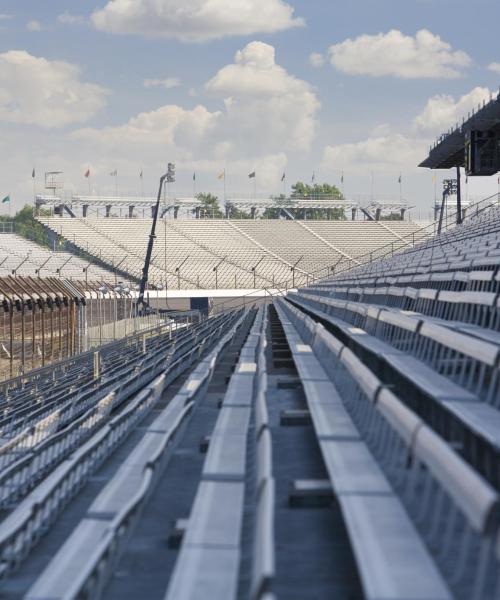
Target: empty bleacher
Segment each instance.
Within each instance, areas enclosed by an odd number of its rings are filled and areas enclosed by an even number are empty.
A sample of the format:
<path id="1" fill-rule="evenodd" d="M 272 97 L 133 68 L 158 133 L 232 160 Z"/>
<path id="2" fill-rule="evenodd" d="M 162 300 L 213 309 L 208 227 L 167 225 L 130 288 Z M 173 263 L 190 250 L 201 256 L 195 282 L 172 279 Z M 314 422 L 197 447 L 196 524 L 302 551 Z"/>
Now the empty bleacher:
<path id="1" fill-rule="evenodd" d="M 72 253 L 60 251 L 52 251 L 20 236 L 12 233 L 0 233 L 0 277 L 12 275 L 23 276 L 48 277 L 52 276 L 78 280 L 98 280 L 106 282 L 114 280 L 112 272 L 97 265 L 89 265 L 89 261 L 85 261 Z"/>
<path id="2" fill-rule="evenodd" d="M 373 600 L 493 600 L 500 592 L 500 348 L 498 320 L 500 215 L 496 207 L 439 236 L 401 249 L 391 257 L 362 264 L 248 309 L 234 310 L 174 329 L 168 324 L 102 347 L 98 369 L 92 352 L 2 384 L 0 431 L 0 595 L 7 598 L 128 598 L 252 600 L 358 598 Z M 260 244 L 253 221 L 246 229 L 240 223 L 222 225 L 218 236 L 237 227 Z M 335 242 L 307 221 L 325 247 Z M 197 223 L 181 237 L 194 240 L 203 227 Z M 223 250 L 219 238 L 202 251 Z M 278 255 L 278 245 L 269 244 L 268 251 Z M 172 232 L 183 227 L 173 221 Z"/>
<path id="3" fill-rule="evenodd" d="M 394 252 L 413 244 L 432 233 L 412 222 L 310 221 L 201 219 L 163 219 L 158 223 L 156 244 L 151 265 L 150 278 L 153 283 L 181 289 L 246 288 L 281 287 L 307 283 L 318 277 L 322 277 L 340 264 L 353 266 L 376 256 L 376 251 Z M 39 217 L 42 223 L 75 246 L 91 254 L 113 267 L 118 265 L 135 278 L 140 276 L 151 225 L 151 219 Z"/>

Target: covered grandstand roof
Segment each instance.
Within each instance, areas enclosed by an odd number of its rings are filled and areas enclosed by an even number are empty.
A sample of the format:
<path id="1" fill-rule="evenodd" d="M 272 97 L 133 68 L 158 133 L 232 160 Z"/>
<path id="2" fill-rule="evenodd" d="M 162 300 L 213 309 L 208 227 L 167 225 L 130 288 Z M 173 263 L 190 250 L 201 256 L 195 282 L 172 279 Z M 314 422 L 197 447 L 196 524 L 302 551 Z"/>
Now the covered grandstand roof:
<path id="1" fill-rule="evenodd" d="M 429 156 L 418 166 L 433 169 L 445 169 L 465 165 L 465 152 L 466 132 L 474 130 L 492 130 L 500 127 L 500 94 L 490 99 L 489 103 L 484 102 L 476 111 L 469 114 L 468 118 L 463 120 L 462 124 L 456 126 L 440 136 L 435 143 L 430 149 Z"/>

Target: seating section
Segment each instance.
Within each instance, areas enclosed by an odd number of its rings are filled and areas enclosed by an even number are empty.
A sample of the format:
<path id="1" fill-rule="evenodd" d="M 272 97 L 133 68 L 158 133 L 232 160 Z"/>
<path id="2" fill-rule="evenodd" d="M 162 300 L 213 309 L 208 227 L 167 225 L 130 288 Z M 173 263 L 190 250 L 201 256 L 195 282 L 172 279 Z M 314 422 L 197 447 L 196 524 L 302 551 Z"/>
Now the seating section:
<path id="1" fill-rule="evenodd" d="M 200 354 L 218 340 L 219 344 L 213 352 L 231 337 L 231 333 L 243 317 L 241 313 L 232 313 L 209 320 L 191 328 L 172 331 L 169 325 L 104 347 L 98 354 L 91 353 L 36 372 L 31 381 L 26 377 L 4 384 L 2 398 L 5 414 L 2 420 L 2 444 L 0 448 L 0 495 L 2 508 L 16 508 L 0 524 L 0 574 L 5 576 L 30 552 L 42 533 L 103 461 L 109 456 L 159 399 L 163 389 L 194 363 L 199 361 Z M 200 363 L 187 385 L 190 398 L 209 376 L 213 356 L 207 361 Z M 41 393 L 46 400 L 38 409 Z M 168 420 L 172 426 L 176 421 L 175 416 Z M 204 379 L 196 377 L 202 371 Z M 96 373 L 96 360 L 100 367 Z"/>
<path id="2" fill-rule="evenodd" d="M 499 260 L 496 249 L 500 235 L 499 208 L 483 213 L 460 228 L 441 236 L 439 245 L 436 240 L 428 241 L 389 260 L 365 266 L 289 295 L 289 300 L 329 327 L 360 357 L 382 373 L 385 382 L 404 390 L 408 405 L 425 418 L 434 429 L 461 450 L 464 457 L 496 486 L 500 485 L 496 458 L 500 449 L 500 398 L 499 375 L 500 339 L 498 329 L 498 292 L 497 283 Z"/>
<path id="3" fill-rule="evenodd" d="M 260 304 L 176 324 L 168 322 L 0 384 L 0 596 L 35 600 L 71 598 L 163 598 L 167 600 L 276 600 L 280 598 L 361 598 L 375 600 L 494 600 L 500 592 L 500 333 L 498 325 L 500 210 L 493 206 L 437 238 L 427 239 L 385 257 L 261 300 Z M 223 251 L 224 230 L 234 246 L 240 236 L 255 247 L 264 247 L 257 222 L 225 221 L 210 224 L 194 221 L 190 226 L 175 221 L 163 224 L 179 241 L 212 255 Z M 276 237 L 292 227 L 343 256 L 324 224 L 279 222 Z M 285 256 L 273 239 L 265 250 L 288 266 L 295 255 Z M 246 241 L 232 257 L 236 264 L 246 252 Z M 209 227 L 218 227 L 216 239 L 208 241 Z M 76 218 L 83 231 L 90 226 Z"/>
<path id="4" fill-rule="evenodd" d="M 52 251 L 46 248 L 15 234 L 9 233 L 0 233 L 0 276 L 19 275 L 17 276 L 63 277 L 67 279 L 113 282 L 115 277 L 111 271 L 96 265 L 89 265 L 89 261 L 82 259 L 75 255 L 68 252 Z"/>
<path id="5" fill-rule="evenodd" d="M 306 395 L 313 424 L 333 490 L 341 509 L 358 567 L 365 598 L 415 598 L 416 589 L 418 598 L 493 598 L 498 570 L 494 548 L 499 534 L 498 513 L 500 498 L 496 490 L 484 479 L 395 394 L 343 344 L 320 324 L 286 301 L 279 300 L 277 307 Z"/>
<path id="6" fill-rule="evenodd" d="M 150 275 L 151 283 L 186 289 L 292 287 L 299 283 L 303 285 L 336 269 L 354 266 L 380 254 L 391 253 L 412 245 L 432 232 L 412 222 L 390 222 L 390 226 L 383 222 L 331 221 L 237 220 L 163 219 L 158 223 Z M 52 230 L 81 249 L 92 254 L 113 267 L 117 265 L 134 277 L 140 277 L 151 226 L 151 219 L 40 217 L 40 221 Z"/>
<path id="7" fill-rule="evenodd" d="M 166 595 L 167 600 L 190 598 L 232 598 L 237 596 L 241 558 L 244 551 L 242 537 L 245 504 L 251 504 L 254 547 L 250 583 L 250 598 L 261 598 L 274 575 L 273 513 L 274 507 L 274 481 L 272 477 L 271 442 L 265 419 L 264 398 L 266 382 L 264 353 L 265 347 L 264 331 L 266 326 L 265 315 L 260 311 L 240 355 L 240 358 L 223 399 L 221 409 L 210 439 L 209 447 L 181 549 Z M 247 450 L 249 438 L 256 447 L 257 460 L 254 473 L 247 470 Z M 250 424 L 256 411 L 257 397 L 260 406 L 258 425 L 252 433 Z"/>

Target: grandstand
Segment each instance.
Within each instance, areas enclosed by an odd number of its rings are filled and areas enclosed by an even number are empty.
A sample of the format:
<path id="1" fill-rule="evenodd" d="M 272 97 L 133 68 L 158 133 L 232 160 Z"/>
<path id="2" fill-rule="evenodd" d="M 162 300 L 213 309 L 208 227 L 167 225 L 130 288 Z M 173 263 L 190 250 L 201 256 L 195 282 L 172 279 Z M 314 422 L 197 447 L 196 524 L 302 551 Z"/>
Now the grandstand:
<path id="1" fill-rule="evenodd" d="M 164 219 L 158 226 L 156 244 L 150 271 L 150 280 L 153 285 L 166 287 L 170 290 L 181 289 L 236 289 L 291 287 L 305 284 L 316 277 L 323 277 L 337 268 L 355 265 L 374 258 L 380 250 L 396 252 L 415 243 L 433 233 L 432 228 L 424 228 L 411 221 L 313 221 L 266 219 Z M 94 256 L 112 270 L 118 267 L 132 278 L 140 279 L 151 223 L 150 218 L 96 218 L 42 217 L 38 219 L 53 233 L 70 243 L 74 249 Z"/>
<path id="2" fill-rule="evenodd" d="M 13 233 L 0 233 L 0 278 L 10 275 L 48 277 L 62 277 L 77 280 L 88 280 L 90 271 L 90 278 L 96 280 L 113 281 L 113 273 L 96 265 L 92 265 L 71 253 L 62 251 L 58 252 L 52 251 Z"/>
<path id="3" fill-rule="evenodd" d="M 195 322 L 169 320 L 3 383 L 0 388 L 3 410 L 0 455 L 0 502 L 5 515 L 0 527 L 1 597 L 38 599 L 57 598 L 274 599 L 283 598 L 452 599 L 494 599 L 500 583 L 499 364 L 498 262 L 500 254 L 500 211 L 497 197 L 482 202 L 459 227 L 365 260 L 273 298 L 267 297 L 249 309 L 238 308 Z M 291 263 L 279 243 L 253 223 L 194 222 L 188 226 L 180 222 L 165 225 L 181 239 L 219 253 L 221 232 L 238 230 L 234 244 L 245 235 Z M 326 249 L 328 226 L 307 222 Z M 299 222 L 292 227 L 315 237 Z M 305 264 L 312 270 L 316 258 L 311 254 Z"/>

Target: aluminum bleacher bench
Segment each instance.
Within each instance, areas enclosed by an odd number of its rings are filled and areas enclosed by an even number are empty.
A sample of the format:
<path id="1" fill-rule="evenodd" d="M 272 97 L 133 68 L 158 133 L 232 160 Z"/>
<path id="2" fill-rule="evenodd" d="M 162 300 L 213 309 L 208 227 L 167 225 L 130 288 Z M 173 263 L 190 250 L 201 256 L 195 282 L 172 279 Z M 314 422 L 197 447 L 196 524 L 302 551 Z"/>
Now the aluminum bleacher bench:
<path id="1" fill-rule="evenodd" d="M 310 348 L 302 342 L 302 349 L 296 342 L 297 333 L 278 302 L 278 313 L 291 347 L 293 358 L 302 380 L 302 364 L 316 359 L 316 380 L 304 381 L 304 389 L 325 464 L 335 494 L 341 508 L 355 556 L 366 599 L 396 599 L 415 598 L 415 587 L 419 581 L 419 598 L 452 598 L 434 563 L 391 487 L 360 435 L 358 430 L 346 412 L 339 394 Z M 330 431 L 315 408 L 320 403 L 331 415 L 332 427 Z M 340 411 L 341 428 L 335 418 L 336 411 Z"/>
<path id="2" fill-rule="evenodd" d="M 241 554 L 241 531 L 243 520 L 245 492 L 247 444 L 250 420 L 255 395 L 254 382 L 256 375 L 256 354 L 262 322 L 262 308 L 257 314 L 250 333 L 240 353 L 240 357 L 228 387 L 212 434 L 196 496 L 191 510 L 187 528 L 165 598 L 169 600 L 192 600 L 210 598 L 231 599 L 236 597 Z"/>
<path id="3" fill-rule="evenodd" d="M 172 453 L 176 441 L 181 434 L 199 398 L 204 394 L 212 374 L 217 356 L 229 342 L 244 317 L 240 314 L 239 319 L 228 323 L 233 326 L 228 330 L 207 358 L 199 362 L 180 390 L 149 426 L 138 444 L 113 477 L 105 486 L 89 508 L 85 516 L 28 592 L 27 598 L 62 598 L 83 595 L 93 596 L 100 593 L 111 575 L 125 537 L 129 534 L 140 515 L 141 509 Z M 155 392 L 160 395 L 167 381 L 166 377 L 162 376 L 161 387 Z M 99 551 L 85 552 L 93 544 Z"/>
<path id="4" fill-rule="evenodd" d="M 500 448 L 500 409 L 495 403 L 497 397 L 493 391 L 499 383 L 496 375 L 489 381 L 490 391 L 481 395 L 486 401 L 481 401 L 478 395 L 480 384 L 469 385 L 465 378 L 468 374 L 464 371 L 461 377 L 453 381 L 418 358 L 395 348 L 383 340 L 375 338 L 364 330 L 352 327 L 346 322 L 310 305 L 306 300 L 296 296 L 291 296 L 293 301 L 334 326 L 344 341 L 356 350 L 367 362 L 382 369 L 389 367 L 401 382 L 408 381 L 431 401 L 437 403 L 447 415 L 452 416 L 471 433 L 488 444 L 496 453 Z M 495 369 L 498 362 L 498 348 L 475 339 L 465 339 L 438 325 L 424 322 L 419 330 L 429 340 L 444 340 L 448 344 L 456 337 L 455 348 L 462 350 Z M 415 332 L 419 320 L 381 310 L 371 314 L 378 324 L 389 323 L 404 327 Z M 421 410 L 432 412 L 433 407 L 427 403 L 422 405 Z M 454 436 L 461 433 L 453 430 Z M 430 418 L 439 419 L 439 415 Z M 467 387 L 474 389 L 470 392 Z"/>
<path id="5" fill-rule="evenodd" d="M 402 500 L 405 507 L 440 567 L 457 598 L 490 599 L 498 578 L 498 564 L 494 562 L 493 548 L 499 527 L 500 505 L 497 492 L 479 475 L 446 443 L 409 409 L 371 373 L 348 348 L 343 347 L 333 359 L 337 368 L 332 372 L 346 406 L 367 445 Z M 353 523 L 360 527 L 376 528 L 371 519 L 365 519 L 366 511 L 372 511 L 375 519 L 376 505 L 385 498 L 381 480 L 373 469 L 369 478 L 353 476 L 347 462 L 336 456 L 333 466 L 333 476 L 346 473 L 339 481 L 346 493 L 346 499 L 341 495 L 339 501 L 345 510 L 360 511 L 363 519 L 354 518 Z M 300 329 L 300 323 L 311 319 L 290 305 L 282 301 L 283 311 Z M 305 335 L 304 341 L 317 348 L 316 338 L 324 329 L 318 324 L 311 335 L 311 328 L 303 328 Z M 351 496 L 347 494 L 347 490 L 366 489 L 362 486 L 381 490 L 374 495 L 375 503 L 365 491 L 358 501 L 355 493 Z M 364 546 L 358 555 L 370 564 Z M 373 577 L 384 573 L 382 565 L 378 565 Z M 363 451 L 356 449 L 360 462 L 366 460 Z M 323 355 L 323 362 L 332 361 L 332 356 Z M 390 537 L 391 524 L 385 521 Z M 384 530 L 377 530 L 377 535 L 384 536 Z M 379 519 L 389 518 L 383 511 Z M 345 442 L 353 445 L 360 442 L 356 440 Z M 415 589 L 420 592 L 421 587 L 417 583 Z"/>

